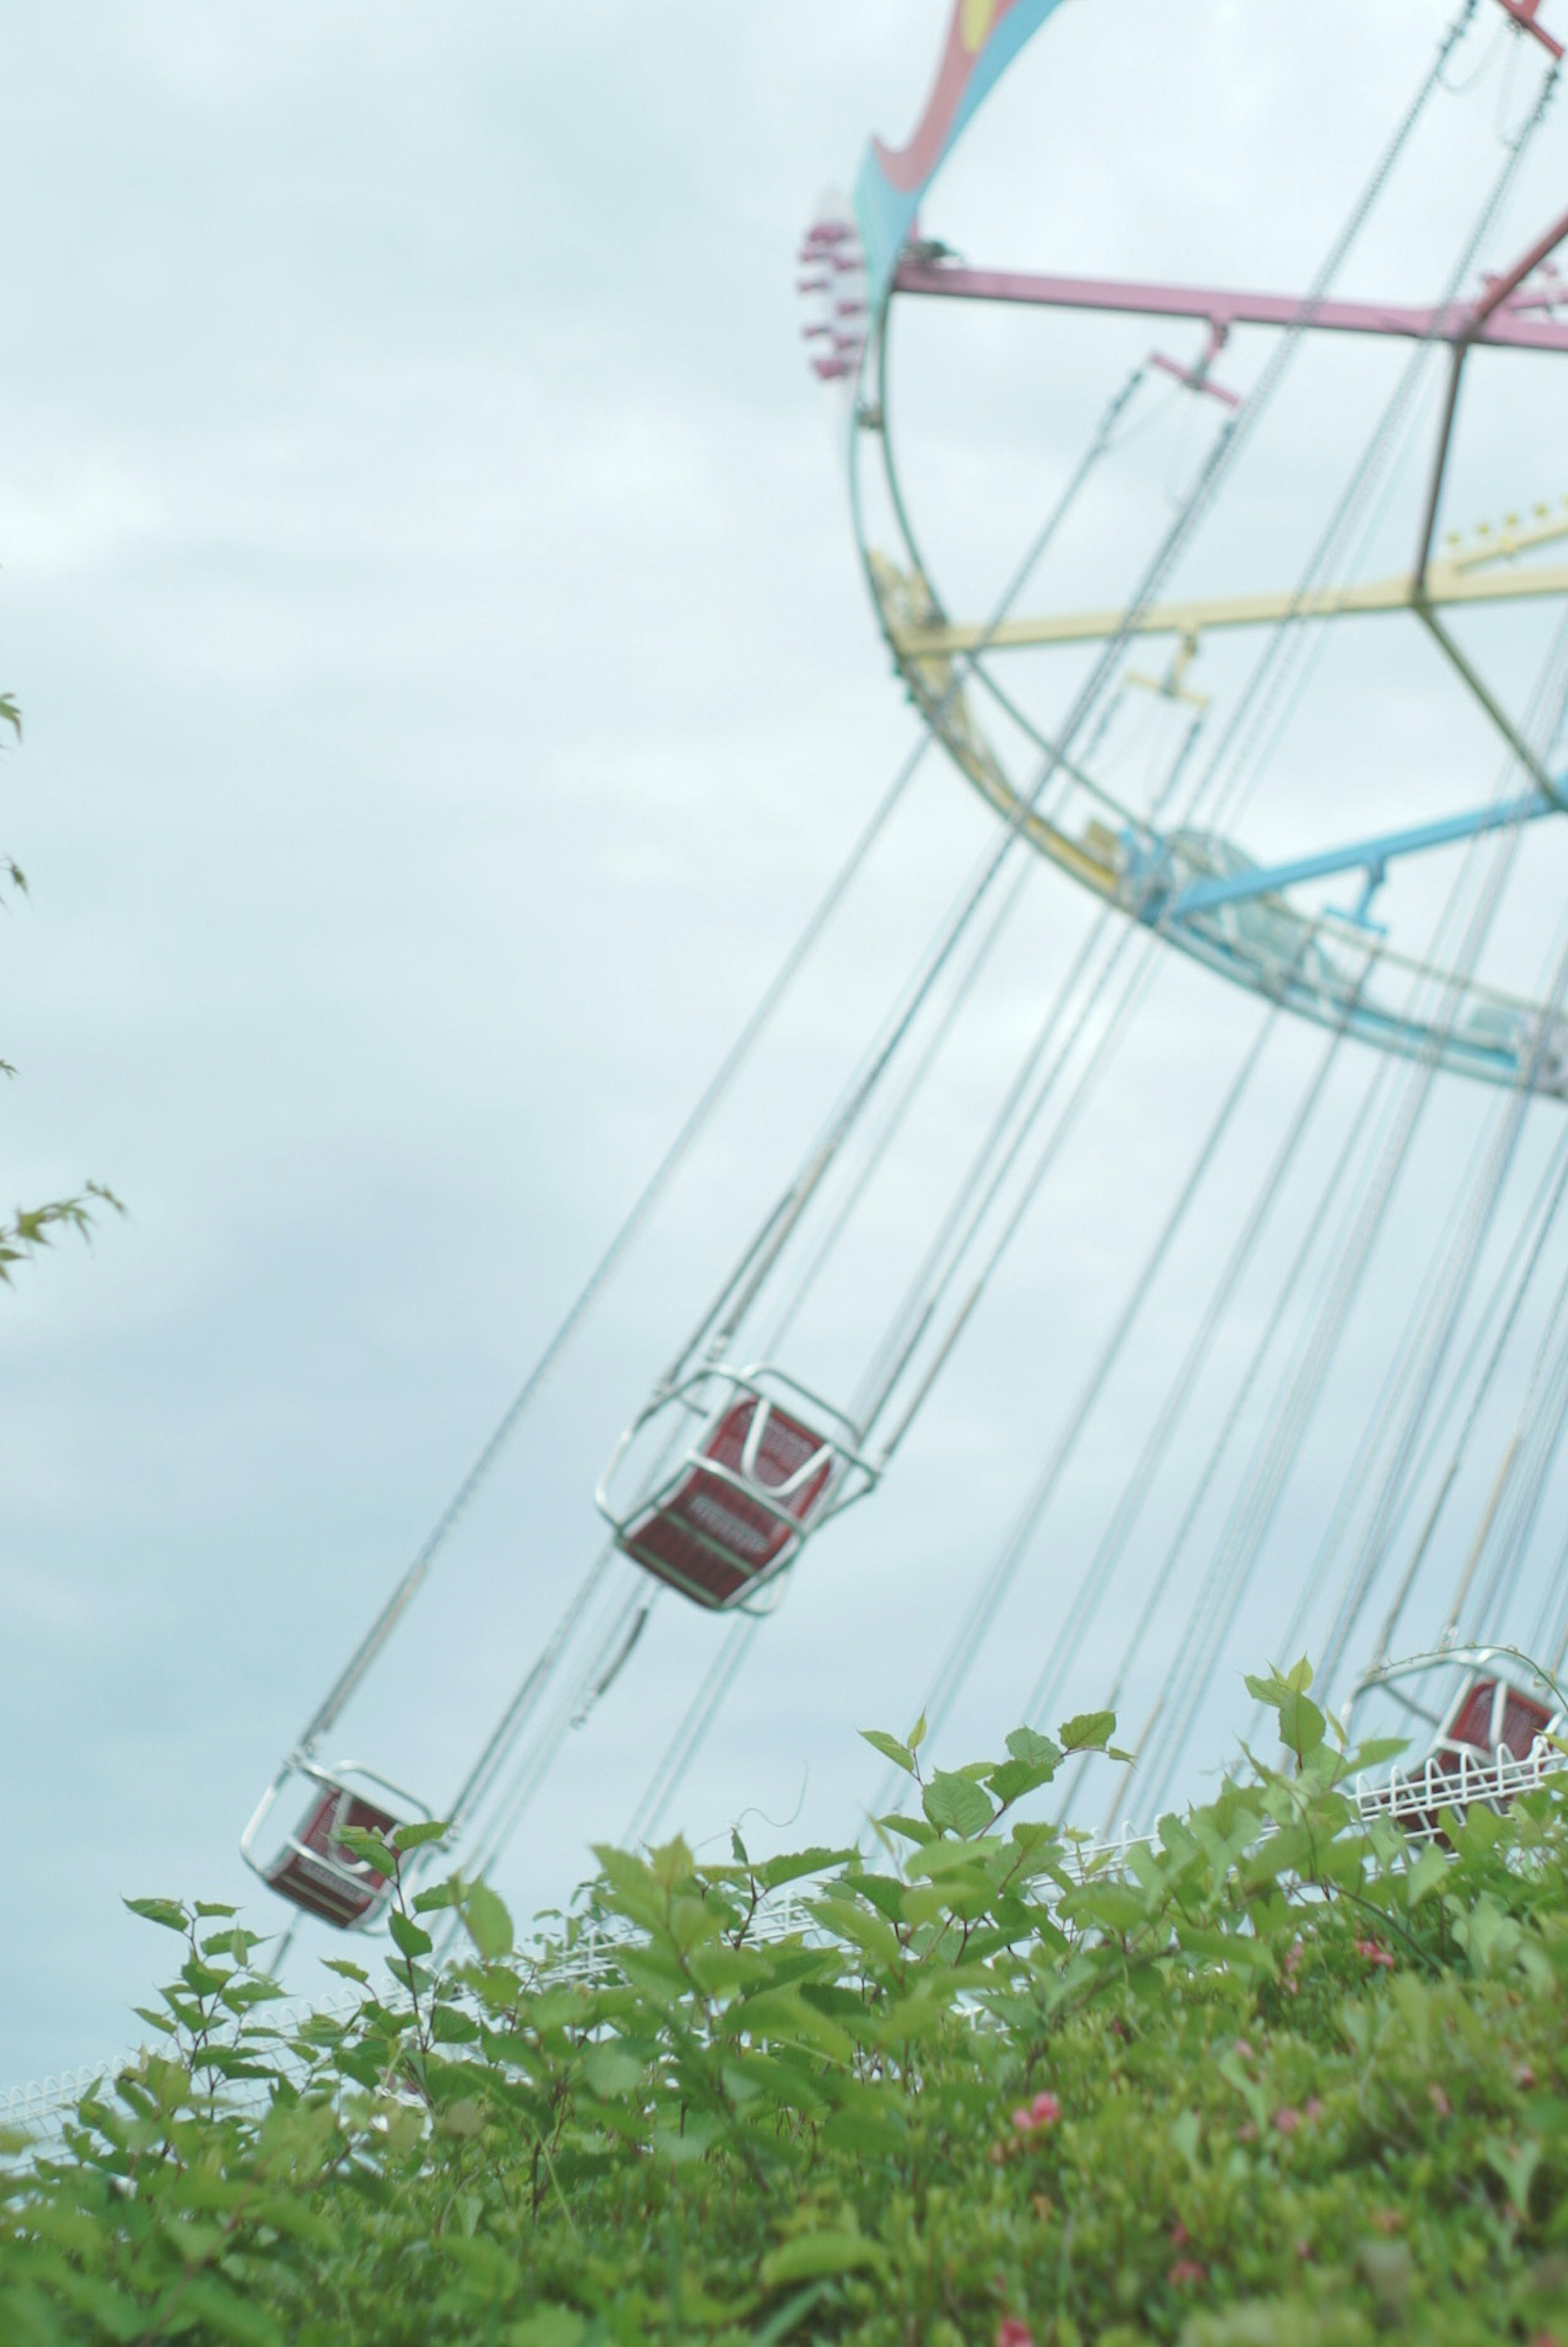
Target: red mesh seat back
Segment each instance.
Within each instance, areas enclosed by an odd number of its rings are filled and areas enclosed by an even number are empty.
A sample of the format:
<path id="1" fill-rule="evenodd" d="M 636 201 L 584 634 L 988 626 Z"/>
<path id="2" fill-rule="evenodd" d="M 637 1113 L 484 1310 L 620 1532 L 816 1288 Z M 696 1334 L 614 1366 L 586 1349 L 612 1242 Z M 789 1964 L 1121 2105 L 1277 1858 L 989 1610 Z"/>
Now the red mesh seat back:
<path id="1" fill-rule="evenodd" d="M 1525 1696 L 1511 1686 L 1507 1686 L 1501 1742 L 1509 1753 L 1521 1761 L 1527 1758 L 1537 1737 L 1545 1731 L 1551 1716 L 1542 1705 Z"/>
<path id="2" fill-rule="evenodd" d="M 820 1469 L 778 1502 L 799 1522 L 804 1523 L 827 1486 L 833 1461 L 821 1437 L 775 1408 L 769 1407 L 750 1471 L 750 1479 L 760 1490 L 778 1491 L 813 1458 L 823 1453 Z M 758 1398 L 747 1395 L 728 1409 L 703 1447 L 705 1456 L 734 1472 L 742 1472 L 746 1445 L 759 1405 Z"/>
<path id="3" fill-rule="evenodd" d="M 369 1801 L 331 1787 L 321 1789 L 282 1857 L 267 1872 L 270 1886 L 302 1908 L 338 1926 L 361 1922 L 376 1905 L 386 1885 L 387 1877 L 356 1861 L 337 1837 L 345 1827 L 387 1835 L 395 1828 L 395 1818 Z"/>
<path id="4" fill-rule="evenodd" d="M 1496 1680 L 1488 1678 L 1476 1681 L 1466 1693 L 1445 1734 L 1445 1740 L 1450 1743 L 1467 1746 L 1477 1751 L 1490 1755 L 1492 1748 L 1492 1718 Z"/>
<path id="5" fill-rule="evenodd" d="M 622 1548 L 648 1569 L 699 1603 L 719 1608 L 732 1604 L 795 1548 L 828 1491 L 836 1461 L 831 1448 L 809 1428 L 769 1406 L 748 1469 L 746 1451 L 761 1402 L 752 1394 L 732 1401 L 704 1440 L 698 1460 L 689 1465 L 667 1498 L 643 1512 L 619 1535 Z M 815 1460 L 820 1461 L 792 1491 L 783 1488 Z M 708 1472 L 700 1461 L 706 1460 L 727 1473 Z"/>

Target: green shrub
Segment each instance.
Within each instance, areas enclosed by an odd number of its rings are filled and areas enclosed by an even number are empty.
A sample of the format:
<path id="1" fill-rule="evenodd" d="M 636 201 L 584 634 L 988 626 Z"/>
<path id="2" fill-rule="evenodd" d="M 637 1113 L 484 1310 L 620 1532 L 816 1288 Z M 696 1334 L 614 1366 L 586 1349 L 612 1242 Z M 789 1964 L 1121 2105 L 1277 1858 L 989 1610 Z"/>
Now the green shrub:
<path id="1" fill-rule="evenodd" d="M 919 1738 L 872 1737 L 907 1773 L 906 1813 L 881 1820 L 871 1857 L 840 1850 L 700 1866 L 678 1840 L 642 1858 L 613 1850 L 550 1950 L 522 1954 L 495 1894 L 456 1878 L 422 1891 L 412 1849 L 364 1848 L 399 1875 L 387 1986 L 343 1959 L 349 2006 L 284 2024 L 254 1937 L 229 1910 L 145 1900 L 137 1911 L 184 1940 L 179 1974 L 146 2015 L 161 2044 L 77 2109 L 61 2152 L 10 2151 L 0 2225 L 0 2335 L 9 2347 L 96 2340 L 591 2347 L 591 2342 L 851 2341 L 876 2347 L 1186 2340 L 1193 2347 L 1356 2347 L 1379 2340 L 1568 2342 L 1568 1805 L 1557 1783 L 1448 1828 L 1449 1848 L 1419 1852 L 1359 1817 L 1346 1788 L 1355 1766 L 1310 1700 L 1306 1668 L 1259 1683 L 1295 1758 L 1236 1782 L 1113 1862 L 1027 1811 L 1074 1753 L 1105 1752 L 1115 1724 L 1104 1714 L 1068 1724 L 1055 1741 L 1019 1730 L 1001 1762 L 922 1776 Z M 760 1929 L 788 1886 L 810 1926 L 780 1938 Z M 467 1958 L 440 1963 L 432 1934 L 462 1924 Z"/>

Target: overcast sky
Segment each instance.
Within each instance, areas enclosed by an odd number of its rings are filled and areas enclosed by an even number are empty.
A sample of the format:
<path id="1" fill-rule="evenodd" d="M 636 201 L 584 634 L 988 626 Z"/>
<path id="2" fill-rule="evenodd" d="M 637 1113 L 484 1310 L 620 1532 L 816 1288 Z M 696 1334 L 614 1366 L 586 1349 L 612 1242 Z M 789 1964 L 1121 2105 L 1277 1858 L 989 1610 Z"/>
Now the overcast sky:
<path id="1" fill-rule="evenodd" d="M 820 196 L 850 181 L 867 133 L 901 139 L 938 47 L 942 1 L 440 10 L 402 1 L 13 8 L 1 30 L 0 688 L 15 692 L 26 738 L 0 765 L 1 836 L 32 894 L 5 917 L 6 1195 L 30 1200 L 100 1179 L 129 1209 L 87 1247 L 64 1240 L 0 1299 L 5 1532 L 0 1558 L 0 2084 L 127 2044 L 156 1959 L 120 1894 L 264 1895 L 234 1844 L 250 1805 L 353 1639 L 447 1499 L 914 739 L 868 605 L 846 511 L 840 417 L 802 358 L 793 250 Z M 876 1776 L 859 1726 L 905 1727 L 1261 1014 L 1174 963 L 888 1490 L 809 1554 L 676 1809 L 700 1839 L 742 1812 L 823 1836 L 853 1831 Z M 1430 57 L 1446 13 L 1431 0 L 1081 0 L 1046 29 L 974 127 L 927 224 L 976 260 L 1300 289 Z M 595 1550 L 591 1486 L 611 1442 L 774 1194 L 987 835 L 987 820 L 950 772 L 924 773 L 847 919 L 488 1491 L 352 1727 L 363 1756 L 440 1805 Z M 978 616 L 1149 331 L 921 314 L 909 328 L 908 473 L 952 601 Z M 1231 1183 L 1207 1203 L 953 1736 L 970 1756 L 1001 1742 L 1319 1044 L 1284 1034 L 1261 1074 Z M 1349 653 L 1304 723 L 1303 784 L 1258 805 L 1263 846 L 1312 844 L 1314 825 L 1485 796 L 1497 748 L 1413 654 Z M 973 1032 L 864 1253 L 840 1263 L 813 1342 L 863 1358 L 867 1314 L 935 1206 L 1089 917 L 1058 876 L 1034 885 Z M 497 1876 L 524 1912 L 578 1881 L 589 1843 L 623 1831 L 721 1629 L 662 1605 L 611 1701 L 575 1735 Z M 1486 7 L 1433 140 L 1352 280 L 1415 300 L 1437 292 L 1534 62 Z M 1203 583 L 1284 584 L 1388 371 L 1357 360 L 1284 415 Z M 1124 584 L 1215 418 L 1164 408 L 1049 582 L 1056 600 L 1095 601 Z M 1461 521 L 1567 487 L 1543 368 L 1477 392 Z M 1471 1138 L 1494 1102 L 1438 1110 L 1371 1329 L 1403 1312 Z M 1486 257 L 1505 259 L 1562 200 L 1556 116 Z M 1326 1509 L 1351 1452 L 1366 1395 L 1348 1371 L 1304 1462 Z M 1511 933 L 1519 979 L 1536 977 L 1561 861 L 1524 892 L 1536 928 Z M 1526 683 L 1539 629 L 1483 641 L 1511 687 Z M 1117 1641 L 1092 1643 L 1074 1694 L 1102 1693 Z M 1409 559 L 1396 499 L 1372 567 Z M 1255 1635 L 1279 1619 L 1285 1565 L 1261 1592 Z"/>

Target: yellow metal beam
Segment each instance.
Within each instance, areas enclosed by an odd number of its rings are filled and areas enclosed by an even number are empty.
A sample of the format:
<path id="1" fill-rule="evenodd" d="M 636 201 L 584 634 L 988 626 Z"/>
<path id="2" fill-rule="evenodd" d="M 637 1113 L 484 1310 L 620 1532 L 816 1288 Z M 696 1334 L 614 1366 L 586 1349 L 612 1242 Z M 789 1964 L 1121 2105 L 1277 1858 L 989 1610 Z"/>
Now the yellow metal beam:
<path id="1" fill-rule="evenodd" d="M 1112 610 L 1006 620 L 991 629 L 964 624 L 894 629 L 892 641 L 901 659 L 957 656 L 981 648 L 991 651 L 1107 641 L 1123 630 L 1138 635 L 1197 636 L 1209 630 L 1267 626 L 1289 618 L 1318 619 L 1380 614 L 1415 609 L 1417 600 L 1414 578 L 1408 575 L 1347 587 L 1156 604 L 1127 624 L 1124 613 Z M 1450 563 L 1433 563 L 1428 573 L 1424 600 L 1431 607 L 1478 605 L 1568 595 L 1568 567 L 1533 567 L 1482 575 Z"/>

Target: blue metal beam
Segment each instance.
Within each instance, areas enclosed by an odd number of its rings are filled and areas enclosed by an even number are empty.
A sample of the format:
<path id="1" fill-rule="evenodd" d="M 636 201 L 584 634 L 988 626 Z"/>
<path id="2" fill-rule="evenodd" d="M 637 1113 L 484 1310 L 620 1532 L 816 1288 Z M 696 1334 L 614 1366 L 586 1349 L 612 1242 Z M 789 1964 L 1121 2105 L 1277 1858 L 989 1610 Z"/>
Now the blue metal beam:
<path id="1" fill-rule="evenodd" d="M 1362 869 L 1380 882 L 1388 861 L 1564 810 L 1568 795 L 1568 776 L 1548 794 L 1539 791 L 1466 814 L 1292 861 L 1193 883 L 1157 908 L 1160 921 L 1182 920 L 1228 904 L 1278 892 L 1297 884 L 1344 871 Z"/>

